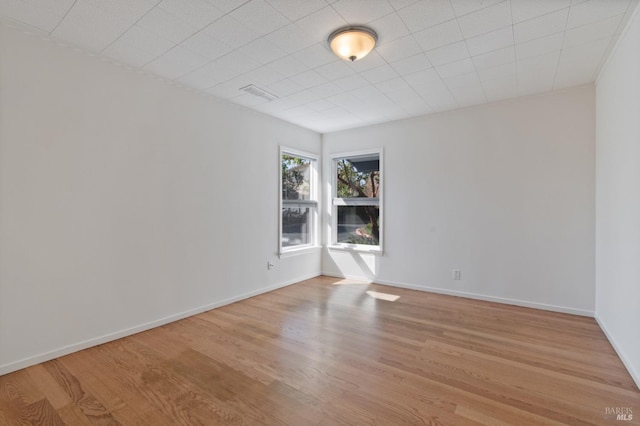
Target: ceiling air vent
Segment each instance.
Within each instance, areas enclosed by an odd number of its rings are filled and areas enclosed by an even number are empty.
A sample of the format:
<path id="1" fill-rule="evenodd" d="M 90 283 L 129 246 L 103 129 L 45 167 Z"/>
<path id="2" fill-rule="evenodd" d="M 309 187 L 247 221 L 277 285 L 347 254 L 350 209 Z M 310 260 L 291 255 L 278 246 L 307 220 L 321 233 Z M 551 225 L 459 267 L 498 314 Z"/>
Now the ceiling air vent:
<path id="1" fill-rule="evenodd" d="M 250 84 L 241 88 L 238 90 L 244 91 L 250 94 L 267 100 L 268 101 L 273 101 L 279 98 L 275 95 L 261 88 L 254 85 L 254 84 Z"/>

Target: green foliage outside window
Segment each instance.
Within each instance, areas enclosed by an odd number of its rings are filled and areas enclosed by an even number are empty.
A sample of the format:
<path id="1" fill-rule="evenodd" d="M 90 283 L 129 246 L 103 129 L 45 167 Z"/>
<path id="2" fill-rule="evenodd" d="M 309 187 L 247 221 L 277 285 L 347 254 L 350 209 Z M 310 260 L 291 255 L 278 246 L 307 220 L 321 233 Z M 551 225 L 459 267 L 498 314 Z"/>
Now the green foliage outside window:
<path id="1" fill-rule="evenodd" d="M 282 157 L 282 196 L 283 200 L 290 200 L 305 199 L 305 195 L 309 195 L 303 190 L 308 189 L 308 175 L 305 177 L 305 171 L 309 169 L 310 162 L 309 160 L 284 154 Z"/>
<path id="2" fill-rule="evenodd" d="M 379 170 L 374 170 L 360 171 L 347 159 L 342 159 L 337 161 L 337 197 L 342 198 L 375 198 L 379 197 L 380 179 L 380 174 Z"/>

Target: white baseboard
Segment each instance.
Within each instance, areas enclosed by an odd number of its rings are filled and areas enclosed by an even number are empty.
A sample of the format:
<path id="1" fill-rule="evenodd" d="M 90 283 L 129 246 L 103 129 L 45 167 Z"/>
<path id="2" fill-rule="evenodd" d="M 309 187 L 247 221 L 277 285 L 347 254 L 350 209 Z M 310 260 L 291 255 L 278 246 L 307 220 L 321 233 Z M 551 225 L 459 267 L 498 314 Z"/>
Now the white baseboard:
<path id="1" fill-rule="evenodd" d="M 610 343 L 614 349 L 620 359 L 626 368 L 639 390 L 640 390 L 640 373 L 636 371 L 634 366 L 629 359 L 618 345 L 613 337 L 610 333 L 605 325 L 596 313 L 594 318 L 604 333 Z"/>
<path id="2" fill-rule="evenodd" d="M 467 298 L 525 307 L 589 317 L 594 317 L 594 312 L 592 311 L 568 307 L 519 300 L 459 291 L 445 289 L 433 287 L 423 286 L 392 281 L 380 280 L 378 279 L 372 280 L 368 278 L 353 276 L 349 276 L 332 273 L 323 272 L 323 275 L 339 278 L 359 280 L 370 283 L 374 283 L 395 287 L 435 293 Z"/>
<path id="3" fill-rule="evenodd" d="M 132 327 L 80 342 L 6 364 L 0 366 L 0 376 L 34 365 L 76 352 L 85 349 L 112 341 L 173 322 L 207 311 L 242 300 L 246 299 L 303 281 L 321 275 L 318 272 L 280 283 L 219 301 L 214 302 L 192 309 Z"/>

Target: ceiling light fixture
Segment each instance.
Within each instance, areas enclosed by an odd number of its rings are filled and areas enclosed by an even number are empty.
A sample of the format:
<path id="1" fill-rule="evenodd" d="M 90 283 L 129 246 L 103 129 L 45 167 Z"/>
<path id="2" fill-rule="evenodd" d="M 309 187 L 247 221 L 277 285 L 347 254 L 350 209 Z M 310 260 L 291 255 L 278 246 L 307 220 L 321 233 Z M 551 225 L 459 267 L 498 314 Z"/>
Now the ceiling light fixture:
<path id="1" fill-rule="evenodd" d="M 376 32 L 366 27 L 354 26 L 341 28 L 333 32 L 328 38 L 329 46 L 336 55 L 342 59 L 352 61 L 352 62 L 363 58 L 373 50 L 377 41 L 377 36 Z"/>

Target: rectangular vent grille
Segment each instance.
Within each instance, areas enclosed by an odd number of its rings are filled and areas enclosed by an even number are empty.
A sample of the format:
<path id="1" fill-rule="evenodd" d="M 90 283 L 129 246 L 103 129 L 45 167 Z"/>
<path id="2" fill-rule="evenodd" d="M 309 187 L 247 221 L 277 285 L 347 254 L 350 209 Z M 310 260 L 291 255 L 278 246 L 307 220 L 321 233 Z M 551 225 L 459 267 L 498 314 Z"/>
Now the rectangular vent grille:
<path id="1" fill-rule="evenodd" d="M 252 95 L 260 97 L 269 101 L 273 101 L 279 98 L 275 95 L 261 88 L 254 85 L 254 84 L 250 84 L 241 88 L 238 90 L 244 91 Z"/>

